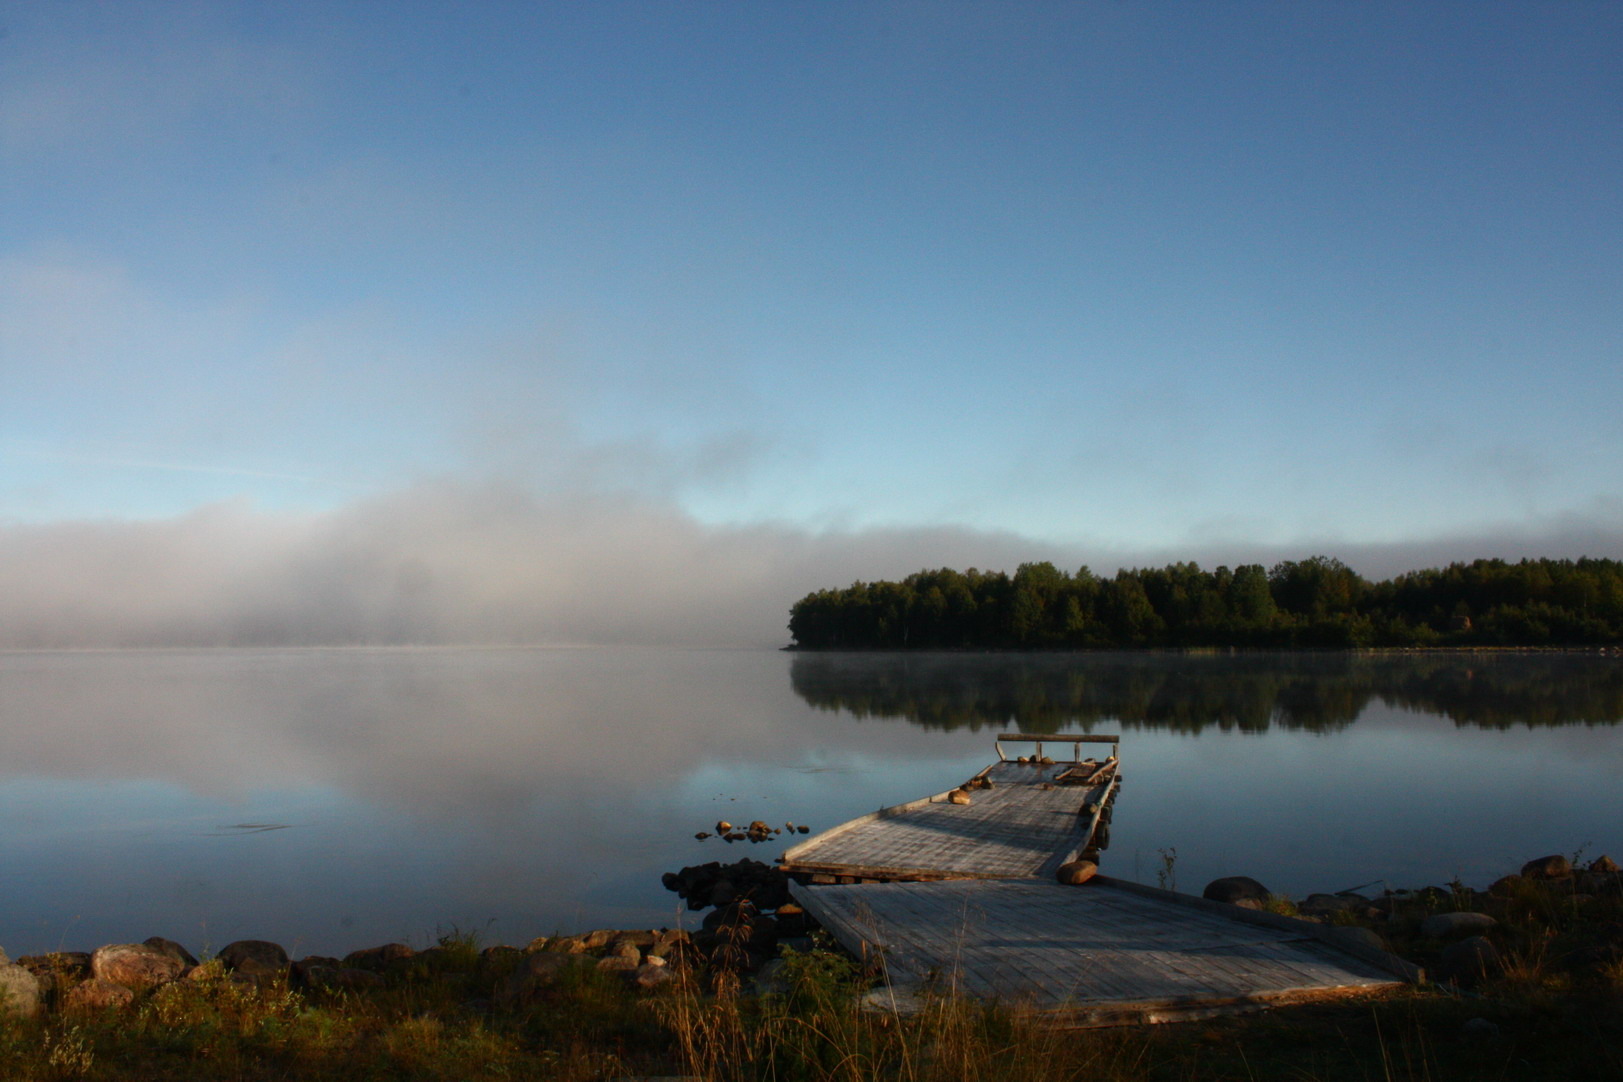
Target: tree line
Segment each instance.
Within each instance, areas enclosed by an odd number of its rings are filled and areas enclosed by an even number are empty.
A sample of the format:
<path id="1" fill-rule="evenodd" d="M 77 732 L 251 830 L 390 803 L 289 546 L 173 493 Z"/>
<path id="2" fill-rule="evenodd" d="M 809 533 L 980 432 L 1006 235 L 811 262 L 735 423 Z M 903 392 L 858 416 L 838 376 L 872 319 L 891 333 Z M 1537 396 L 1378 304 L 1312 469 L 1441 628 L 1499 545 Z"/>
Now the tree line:
<path id="1" fill-rule="evenodd" d="M 1095 649 L 1232 647 L 1267 649 L 1447 646 L 1554 646 L 1623 643 L 1623 562 L 1609 559 L 1476 560 L 1370 582 L 1335 558 L 1316 556 L 1304 560 L 1279 562 L 1270 571 L 1257 564 L 1205 571 L 1192 561 L 1097 576 L 1086 567 L 1069 573 L 1046 561 L 1021 564 L 1015 572 L 941 569 L 919 571 L 898 582 L 882 581 L 814 591 L 793 605 L 788 626 L 796 648 L 882 650 L 939 649 Z"/>

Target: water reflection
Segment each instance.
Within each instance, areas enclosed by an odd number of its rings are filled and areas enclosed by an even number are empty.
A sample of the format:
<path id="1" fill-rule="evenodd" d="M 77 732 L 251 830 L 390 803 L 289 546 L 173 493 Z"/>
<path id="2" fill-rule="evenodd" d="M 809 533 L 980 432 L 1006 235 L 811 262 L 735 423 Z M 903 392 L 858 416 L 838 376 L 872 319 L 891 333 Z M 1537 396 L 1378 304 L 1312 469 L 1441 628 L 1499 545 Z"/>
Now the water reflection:
<path id="1" fill-rule="evenodd" d="M 1516 726 L 1615 725 L 1623 716 L 1623 664 L 1616 658 L 1590 654 L 1406 655 L 1295 654 L 1198 655 L 1162 654 L 837 654 L 796 654 L 790 668 L 794 690 L 811 706 L 861 717 L 900 718 L 928 729 L 977 731 L 1011 726 L 1039 732 L 1102 727 L 1149 728 L 1194 734 L 1210 729 L 1259 733 L 1275 728 L 1325 733 L 1351 726 L 1373 704 L 1446 717 L 1457 725 L 1499 730 Z"/>
<path id="2" fill-rule="evenodd" d="M 1577 657 L 1438 658 L 896 655 L 787 655 L 775 651 L 395 649 L 0 653 L 0 947 L 12 955 L 166 935 L 199 950 L 241 938 L 272 938 L 299 952 L 337 953 L 398 938 L 422 945 L 451 924 L 511 944 L 556 931 L 672 924 L 677 900 L 658 885 L 662 871 L 711 859 L 773 859 L 782 848 L 694 840 L 719 818 L 828 825 L 954 784 L 989 760 L 988 732 L 1007 726 L 1137 729 L 1122 749 L 1129 780 L 1114 825 L 1108 872 L 1154 883 L 1159 850 L 1177 848 L 1180 885 L 1196 888 L 1220 874 L 1251 874 L 1286 892 L 1341 888 L 1385 875 L 1397 882 L 1486 881 L 1532 857 L 1590 843 L 1621 858 L 1623 739 L 1618 660 Z"/>

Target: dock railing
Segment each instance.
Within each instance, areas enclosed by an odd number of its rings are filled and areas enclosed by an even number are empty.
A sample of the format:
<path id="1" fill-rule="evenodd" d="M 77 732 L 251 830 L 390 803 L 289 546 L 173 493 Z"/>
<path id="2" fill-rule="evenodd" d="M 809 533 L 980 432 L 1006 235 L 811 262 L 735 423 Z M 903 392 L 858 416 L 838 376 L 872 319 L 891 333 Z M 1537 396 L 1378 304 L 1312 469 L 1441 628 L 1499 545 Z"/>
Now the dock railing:
<path id="1" fill-rule="evenodd" d="M 1043 743 L 1063 744 L 1068 743 L 1073 746 L 1072 758 L 1068 761 L 1082 762 L 1081 747 L 1083 743 L 1108 743 L 1112 745 L 1110 757 L 1119 758 L 1119 735 L 1096 734 L 1058 734 L 1004 733 L 996 738 L 995 745 L 1000 761 L 1008 761 L 1009 757 L 1004 750 L 1003 743 L 1035 743 L 1036 747 L 1034 754 L 1038 757 L 1043 756 Z"/>

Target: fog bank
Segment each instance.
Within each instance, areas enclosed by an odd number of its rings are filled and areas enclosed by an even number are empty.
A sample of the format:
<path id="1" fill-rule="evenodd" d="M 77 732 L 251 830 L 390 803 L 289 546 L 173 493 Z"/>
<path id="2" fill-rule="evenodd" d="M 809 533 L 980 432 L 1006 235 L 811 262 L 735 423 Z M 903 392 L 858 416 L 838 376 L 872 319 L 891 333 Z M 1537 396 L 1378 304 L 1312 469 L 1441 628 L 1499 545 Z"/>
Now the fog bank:
<path id="1" fill-rule="evenodd" d="M 930 566 L 1011 570 L 1025 560 L 1050 560 L 1070 570 L 1087 563 L 1098 573 L 1181 560 L 1236 564 L 1326 554 L 1340 557 L 1368 577 L 1383 578 L 1412 568 L 1488 556 L 1618 556 L 1623 550 L 1623 524 L 1616 515 L 1567 519 L 1498 535 L 1385 545 L 1354 545 L 1325 540 L 1289 547 L 1212 542 L 1177 551 L 1128 553 L 1099 546 L 1063 546 L 1007 534 L 948 527 L 816 532 L 784 526 L 712 527 L 674 509 L 629 499 L 540 497 L 507 486 L 431 482 L 323 514 L 271 514 L 237 503 L 213 505 L 171 520 L 70 522 L 0 527 L 0 648 L 507 643 L 665 643 L 704 646 L 783 644 L 789 606 L 811 589 L 900 576 Z"/>

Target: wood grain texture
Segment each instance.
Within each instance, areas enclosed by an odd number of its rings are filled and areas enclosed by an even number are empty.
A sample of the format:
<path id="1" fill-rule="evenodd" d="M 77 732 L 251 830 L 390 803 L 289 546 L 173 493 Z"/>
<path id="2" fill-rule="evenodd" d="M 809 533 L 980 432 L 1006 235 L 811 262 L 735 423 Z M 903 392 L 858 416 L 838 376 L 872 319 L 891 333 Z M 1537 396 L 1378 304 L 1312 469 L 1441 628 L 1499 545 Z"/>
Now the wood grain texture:
<path id="1" fill-rule="evenodd" d="M 851 952 L 881 961 L 893 986 L 932 985 L 1048 1014 L 1081 1025 L 1126 1021 L 1158 1021 L 1391 987 L 1401 983 L 1392 973 L 1325 943 L 1305 921 L 1274 928 L 1108 885 L 1067 886 L 1031 879 L 982 879 L 793 887 L 795 898 Z"/>
<path id="2" fill-rule="evenodd" d="M 944 794 L 883 810 L 840 825 L 790 849 L 781 862 L 786 871 L 815 871 L 878 878 L 1013 877 L 1053 875 L 1054 869 L 1080 852 L 1097 818 L 1080 815 L 1083 804 L 1101 804 L 1109 794 L 1110 779 L 1096 785 L 1056 784 L 1055 778 L 1071 764 L 1023 764 L 1011 761 L 994 764 L 981 773 L 993 787 L 973 790 L 969 806 L 950 803 Z"/>

